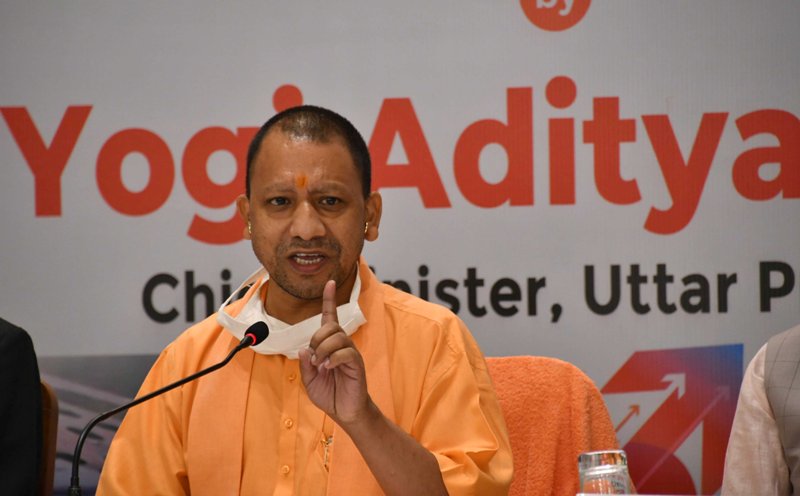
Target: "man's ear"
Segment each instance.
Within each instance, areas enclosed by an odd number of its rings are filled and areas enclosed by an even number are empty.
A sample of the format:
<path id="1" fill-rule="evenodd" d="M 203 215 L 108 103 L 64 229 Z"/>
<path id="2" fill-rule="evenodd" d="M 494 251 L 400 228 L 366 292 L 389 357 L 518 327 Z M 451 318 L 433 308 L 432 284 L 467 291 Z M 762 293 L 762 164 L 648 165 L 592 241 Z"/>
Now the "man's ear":
<path id="1" fill-rule="evenodd" d="M 366 220 L 365 239 L 368 241 L 374 241 L 378 239 L 379 235 L 379 228 L 382 211 L 382 200 L 381 195 L 377 192 L 372 192 L 366 200 Z"/>
<path id="2" fill-rule="evenodd" d="M 236 202 L 237 211 L 240 217 L 243 221 L 245 225 L 243 232 L 243 238 L 249 240 L 251 239 L 251 233 L 252 229 L 251 222 L 249 216 L 249 199 L 245 195 L 241 195 L 237 197 Z"/>

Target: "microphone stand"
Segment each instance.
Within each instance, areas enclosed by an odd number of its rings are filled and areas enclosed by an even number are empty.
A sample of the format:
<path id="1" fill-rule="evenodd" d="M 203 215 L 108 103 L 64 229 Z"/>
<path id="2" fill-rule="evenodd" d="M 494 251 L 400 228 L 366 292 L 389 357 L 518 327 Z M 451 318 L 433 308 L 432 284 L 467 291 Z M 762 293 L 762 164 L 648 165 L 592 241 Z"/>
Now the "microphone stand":
<path id="1" fill-rule="evenodd" d="M 178 387 L 216 370 L 224 366 L 241 350 L 261 341 L 251 331 L 252 325 L 245 336 L 235 348 L 229 353 L 225 359 L 218 363 L 159 389 L 116 408 L 102 413 L 93 418 L 84 428 L 81 432 L 74 452 L 72 464 L 72 471 L 68 496 L 82 496 L 79 479 L 79 473 L 80 457 L 84 443 L 91 429 L 99 423 L 116 414 Z"/>

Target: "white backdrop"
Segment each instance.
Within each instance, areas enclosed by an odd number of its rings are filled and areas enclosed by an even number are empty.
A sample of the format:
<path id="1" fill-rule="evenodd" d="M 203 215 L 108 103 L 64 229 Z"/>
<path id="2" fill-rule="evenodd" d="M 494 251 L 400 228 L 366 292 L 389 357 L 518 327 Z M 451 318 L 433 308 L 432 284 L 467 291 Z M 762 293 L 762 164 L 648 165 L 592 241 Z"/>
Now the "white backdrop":
<path id="1" fill-rule="evenodd" d="M 204 128 L 256 128 L 298 92 L 304 102 L 330 107 L 350 118 L 370 142 L 385 209 L 379 238 L 365 253 L 381 280 L 406 280 L 416 295 L 426 280 L 431 299 L 452 307 L 453 300 L 487 355 L 533 354 L 555 356 L 577 364 L 602 387 L 635 352 L 743 344 L 742 367 L 768 337 L 800 321 L 800 32 L 800 4 L 792 1 L 643 1 L 401 2 L 153 2 L 132 4 L 89 1 L 56 3 L 13 1 L 0 5 L 0 103 L 5 121 L 0 125 L 0 226 L 2 230 L 0 315 L 30 331 L 40 357 L 153 355 L 206 311 L 203 295 L 192 297 L 194 317 L 187 310 L 187 275 L 210 288 L 215 309 L 226 286 L 235 288 L 257 263 L 246 243 L 227 238 L 215 244 L 192 238 L 187 232 L 194 216 L 221 223 L 233 217 L 233 193 L 208 189 L 191 195 L 182 168 L 195 164 L 188 183 L 207 175 L 212 183 L 240 185 L 233 155 L 216 149 Z M 676 451 L 699 492 L 717 491 L 718 468 L 701 467 L 700 454 Z M 157 312 L 178 311 L 173 321 L 156 323 L 145 311 L 145 286 L 158 273 L 174 276 L 174 285 L 158 284 L 149 299 Z M 601 316 L 589 309 L 587 290 L 602 305 L 611 297 L 611 265 L 620 266 L 619 305 Z M 491 286 L 505 277 L 520 285 L 518 297 L 507 279 L 497 287 L 506 300 L 490 304 Z M 411 169 L 411 187 L 402 187 L 390 176 L 404 166 Z M 489 206 L 493 184 L 515 199 Z M 620 423 L 627 411 L 607 395 L 614 423 Z M 536 295 L 536 315 L 530 305 L 532 277 L 546 282 Z M 188 154 L 211 142 L 207 163 Z M 770 299 L 769 311 L 760 305 L 767 291 L 788 294 Z M 707 298 L 697 297 L 703 286 L 696 273 L 709 281 Z M 657 284 L 659 264 L 673 281 Z M 437 297 L 436 288 L 443 280 L 449 296 Z M 585 282 L 587 266 L 594 270 L 595 284 Z M 146 211 L 133 215 L 120 212 L 137 205 Z M 730 286 L 720 297 L 719 276 Z M 708 301 L 708 311 L 692 311 Z M 515 315 L 499 315 L 515 305 Z"/>

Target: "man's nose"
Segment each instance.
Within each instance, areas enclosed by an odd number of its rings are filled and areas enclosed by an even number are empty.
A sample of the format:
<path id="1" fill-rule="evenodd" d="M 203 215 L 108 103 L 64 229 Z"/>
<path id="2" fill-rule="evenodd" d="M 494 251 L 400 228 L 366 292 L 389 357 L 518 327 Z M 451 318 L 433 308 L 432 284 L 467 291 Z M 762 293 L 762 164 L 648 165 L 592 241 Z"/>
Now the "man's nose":
<path id="1" fill-rule="evenodd" d="M 319 237 L 324 236 L 326 231 L 325 226 L 317 211 L 312 205 L 307 202 L 302 202 L 296 209 L 293 215 L 290 236 L 297 237 L 306 240 L 310 240 Z"/>

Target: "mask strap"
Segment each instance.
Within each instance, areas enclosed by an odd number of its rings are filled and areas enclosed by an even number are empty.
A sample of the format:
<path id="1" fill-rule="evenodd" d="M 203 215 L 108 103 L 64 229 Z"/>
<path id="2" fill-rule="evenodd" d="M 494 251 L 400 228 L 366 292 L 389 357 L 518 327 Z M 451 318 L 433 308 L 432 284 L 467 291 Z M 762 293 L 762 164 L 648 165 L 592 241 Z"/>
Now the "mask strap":
<path id="1" fill-rule="evenodd" d="M 260 267 L 254 272 L 233 292 L 229 296 L 221 305 L 219 308 L 219 313 L 223 313 L 228 316 L 232 317 L 224 310 L 231 302 L 235 298 L 236 298 L 241 291 L 248 286 L 260 282 L 266 274 L 266 270 L 262 267 Z"/>

